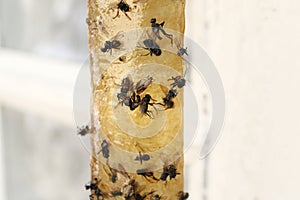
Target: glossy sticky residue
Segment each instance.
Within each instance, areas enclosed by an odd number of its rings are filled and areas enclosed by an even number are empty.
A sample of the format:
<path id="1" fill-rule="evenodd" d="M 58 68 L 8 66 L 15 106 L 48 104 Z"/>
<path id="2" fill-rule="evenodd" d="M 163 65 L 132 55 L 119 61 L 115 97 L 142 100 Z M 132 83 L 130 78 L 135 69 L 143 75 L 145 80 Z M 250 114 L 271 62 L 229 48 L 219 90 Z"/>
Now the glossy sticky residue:
<path id="1" fill-rule="evenodd" d="M 92 169 L 91 188 L 91 199 L 181 199 L 183 186 L 183 81 L 184 77 L 182 55 L 178 55 L 174 40 L 182 41 L 183 37 L 180 33 L 184 33 L 184 11 L 185 1 L 177 0 L 169 0 L 159 1 L 153 0 L 103 1 L 89 0 L 88 4 L 89 12 L 87 21 L 89 29 L 89 43 L 93 92 L 92 97 L 92 124 L 93 136 L 91 140 L 93 148 L 91 164 Z M 159 28 L 155 29 L 147 28 L 156 23 Z M 176 50 L 174 52 L 168 51 L 171 47 Z M 154 24 L 153 18 L 157 19 Z"/>

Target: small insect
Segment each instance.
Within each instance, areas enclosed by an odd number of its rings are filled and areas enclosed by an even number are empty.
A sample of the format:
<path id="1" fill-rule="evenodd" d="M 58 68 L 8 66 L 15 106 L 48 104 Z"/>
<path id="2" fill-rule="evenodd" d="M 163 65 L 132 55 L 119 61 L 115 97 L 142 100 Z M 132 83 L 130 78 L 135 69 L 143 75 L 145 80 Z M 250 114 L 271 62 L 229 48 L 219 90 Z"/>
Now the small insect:
<path id="1" fill-rule="evenodd" d="M 130 21 L 132 19 L 128 16 L 127 11 L 128 13 L 131 9 L 129 5 L 123 0 L 121 0 L 117 5 L 117 13 L 115 17 L 113 17 L 113 19 L 118 18 L 116 17 L 120 16 L 120 13 L 119 13 L 121 10 Z"/>
<path id="2" fill-rule="evenodd" d="M 162 54 L 162 50 L 161 50 L 159 45 L 156 43 L 154 39 L 147 39 L 143 41 L 144 47 L 142 46 L 137 46 L 139 47 L 147 50 L 150 52 L 147 54 L 141 56 L 148 56 L 148 55 L 152 56 L 154 54 L 156 56 L 160 56 Z"/>
<path id="3" fill-rule="evenodd" d="M 99 187 L 98 186 L 99 181 L 98 180 L 96 177 L 95 179 L 88 184 L 85 185 L 85 189 L 88 190 L 92 191 L 91 192 L 90 196 L 89 194 L 89 199 L 92 200 L 93 200 L 95 195 L 97 198 L 97 200 L 99 200 L 103 199 L 103 194 Z"/>
<path id="4" fill-rule="evenodd" d="M 77 128 L 77 134 L 81 136 L 84 136 L 90 133 L 90 131 L 91 131 L 89 126 L 87 125 L 85 126 L 80 127 L 82 128 L 78 127 Z"/>
<path id="5" fill-rule="evenodd" d="M 118 177 L 118 170 L 111 168 L 107 163 L 107 168 L 108 166 L 109 170 L 108 172 L 106 169 L 105 167 L 104 169 L 106 172 L 110 177 L 112 183 L 115 183 L 117 181 Z"/>
<path id="6" fill-rule="evenodd" d="M 112 194 L 111 195 L 114 197 L 118 196 L 122 196 L 123 194 L 123 192 L 119 191 L 114 191 L 110 193 Z"/>
<path id="7" fill-rule="evenodd" d="M 177 175 L 181 173 L 177 173 L 177 169 L 175 165 L 171 164 L 172 165 L 165 166 L 163 169 L 163 171 L 161 175 L 160 180 L 165 181 L 166 181 L 168 177 L 168 175 L 171 181 L 173 179 L 176 178 Z"/>
<path id="8" fill-rule="evenodd" d="M 153 196 L 149 199 L 152 200 L 161 200 L 162 197 L 159 195 L 157 194 Z"/>
<path id="9" fill-rule="evenodd" d="M 178 196 L 177 194 L 178 198 L 179 196 L 178 200 L 184 200 L 188 199 L 189 195 L 189 193 L 186 193 L 182 191 L 178 192 Z"/>
<path id="10" fill-rule="evenodd" d="M 102 47 L 101 50 L 104 54 L 105 53 L 110 52 L 110 55 L 112 55 L 112 49 L 120 49 L 119 47 L 121 46 L 121 42 L 118 40 L 113 40 L 109 41 L 105 41 L 103 49 Z"/>
<path id="11" fill-rule="evenodd" d="M 147 76 L 147 77 L 139 81 L 135 84 L 135 90 L 137 94 L 139 94 L 145 91 L 148 87 L 153 81 L 153 78 L 149 76 Z"/>
<path id="12" fill-rule="evenodd" d="M 186 82 L 185 78 L 181 76 L 175 76 L 177 77 L 173 77 L 167 80 L 170 81 L 175 81 L 169 85 L 172 87 L 173 88 L 177 87 L 179 88 L 183 88 L 185 86 Z"/>
<path id="13" fill-rule="evenodd" d="M 172 89 L 165 95 L 167 96 L 163 98 L 163 104 L 159 104 L 164 106 L 166 110 L 174 107 L 174 101 L 172 99 L 176 97 L 178 93 L 177 92 L 176 90 Z"/>
<path id="14" fill-rule="evenodd" d="M 180 41 L 176 38 L 175 40 L 175 44 L 176 44 L 178 50 L 177 55 L 180 56 L 187 55 L 188 57 L 187 47 L 185 48 L 183 48 Z"/>
<path id="15" fill-rule="evenodd" d="M 136 172 L 137 174 L 142 176 L 149 181 L 152 179 L 153 180 L 157 181 L 160 179 L 158 179 L 153 175 L 155 174 L 147 169 L 138 169 Z"/>
<path id="16" fill-rule="evenodd" d="M 126 56 L 122 56 L 120 57 L 119 58 L 120 63 L 121 62 L 125 62 L 126 60 Z"/>
<path id="17" fill-rule="evenodd" d="M 156 18 L 152 18 L 150 22 L 151 24 L 153 35 L 154 33 L 155 38 L 159 38 L 157 39 L 162 40 L 162 37 L 160 36 L 160 32 L 164 35 L 171 40 L 171 44 L 173 44 L 173 35 L 171 34 L 166 33 L 166 32 L 163 28 L 163 27 L 165 23 L 164 21 L 160 23 L 157 23 L 157 22 Z"/>
<path id="18" fill-rule="evenodd" d="M 139 154 L 135 159 L 136 161 L 140 161 L 141 165 L 143 161 L 149 161 L 150 159 L 150 155 L 146 154 L 141 154 L 141 152 L 139 152 Z"/>
<path id="19" fill-rule="evenodd" d="M 141 98 L 139 94 L 145 91 L 150 84 L 152 83 L 153 79 L 153 78 L 148 76 L 148 77 L 145 78 L 139 81 L 135 84 L 133 82 L 131 79 L 132 78 L 127 77 L 122 80 L 121 86 L 120 93 L 117 94 L 117 97 L 119 102 L 117 106 L 120 104 L 127 106 L 131 109 L 129 110 L 134 110 L 139 106 L 141 102 Z"/>
<path id="20" fill-rule="evenodd" d="M 145 97 L 142 98 L 140 105 L 140 112 L 142 116 L 146 114 L 146 115 L 152 119 L 154 118 L 153 116 L 153 112 L 148 110 L 149 105 L 153 107 L 156 111 L 156 108 L 154 106 L 155 103 L 150 103 L 151 100 L 156 101 L 148 94 L 146 94 Z"/>
<path id="21" fill-rule="evenodd" d="M 127 94 L 122 93 L 118 93 L 117 96 L 119 102 L 116 107 L 120 104 L 123 106 L 124 105 L 129 107 L 131 111 L 132 110 L 135 110 L 138 106 L 138 105 L 132 97 L 125 95 Z M 138 98 L 140 98 L 139 95 Z"/>
<path id="22" fill-rule="evenodd" d="M 110 150 L 109 152 L 109 146 L 108 142 L 104 139 L 101 144 L 101 149 L 98 153 L 98 155 L 101 151 L 103 156 L 105 158 L 109 158 L 109 154 Z"/>

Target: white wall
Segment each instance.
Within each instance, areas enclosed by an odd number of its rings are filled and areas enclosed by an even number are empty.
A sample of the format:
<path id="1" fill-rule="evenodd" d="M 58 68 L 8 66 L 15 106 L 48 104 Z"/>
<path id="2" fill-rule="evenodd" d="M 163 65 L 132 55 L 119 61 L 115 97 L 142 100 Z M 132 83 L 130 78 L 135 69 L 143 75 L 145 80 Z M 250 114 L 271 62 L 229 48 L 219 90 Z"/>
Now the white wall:
<path id="1" fill-rule="evenodd" d="M 189 18 L 191 25 L 188 29 L 188 33 L 205 48 L 215 63 L 223 80 L 227 99 L 227 111 L 225 125 L 222 138 L 209 158 L 208 185 L 208 193 L 206 199 L 211 200 L 249 200 L 270 199 L 274 200 L 291 199 L 300 199 L 299 187 L 300 183 L 300 149 L 298 145 L 300 138 L 299 129 L 300 97 L 299 93 L 300 51 L 300 11 L 300 1 L 294 0 L 229 0 L 223 1 L 195 0 L 189 3 L 194 14 L 198 11 L 200 17 Z M 192 30 L 198 30 L 201 35 L 196 35 Z"/>

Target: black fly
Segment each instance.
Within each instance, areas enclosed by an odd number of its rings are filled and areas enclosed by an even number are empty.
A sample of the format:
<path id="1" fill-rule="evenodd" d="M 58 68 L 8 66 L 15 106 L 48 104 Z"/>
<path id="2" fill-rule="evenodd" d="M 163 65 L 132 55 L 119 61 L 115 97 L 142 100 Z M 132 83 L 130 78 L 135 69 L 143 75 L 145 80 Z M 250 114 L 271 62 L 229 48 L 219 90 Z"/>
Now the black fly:
<path id="1" fill-rule="evenodd" d="M 143 41 L 144 46 L 138 46 L 141 48 L 145 49 L 149 51 L 149 53 L 142 56 L 148 56 L 148 55 L 152 56 L 154 54 L 156 56 L 160 56 L 162 54 L 162 50 L 161 50 L 159 45 L 154 41 L 156 40 L 149 38 L 151 39 L 147 39 Z"/>
<path id="2" fill-rule="evenodd" d="M 104 158 L 109 158 L 109 146 L 108 142 L 104 139 L 101 144 L 101 149 L 98 153 L 98 155 L 101 151 Z"/>
<path id="3" fill-rule="evenodd" d="M 107 164 L 108 169 L 109 167 L 109 173 L 106 169 L 105 167 L 104 169 L 106 172 L 110 177 L 112 183 L 115 183 L 117 181 L 118 175 L 117 176 L 118 172 L 117 170 L 112 168 Z"/>
<path id="4" fill-rule="evenodd" d="M 183 48 L 181 44 L 177 38 L 176 37 L 175 42 L 176 46 L 178 50 L 177 55 L 179 56 L 183 56 L 184 54 L 188 56 L 187 48 Z"/>
<path id="5" fill-rule="evenodd" d="M 157 194 L 153 196 L 149 199 L 152 200 L 161 200 L 162 197 L 159 195 Z"/>
<path id="6" fill-rule="evenodd" d="M 141 154 L 141 152 L 139 152 L 139 154 L 135 159 L 136 161 L 140 161 L 141 165 L 143 161 L 149 161 L 150 160 L 150 156 L 147 154 Z"/>
<path id="7" fill-rule="evenodd" d="M 181 173 L 177 173 L 177 169 L 175 165 L 171 164 L 172 165 L 165 166 L 163 169 L 163 171 L 161 175 L 160 180 L 165 181 L 166 181 L 168 177 L 168 175 L 171 181 L 173 179 L 176 178 L 177 175 Z"/>
<path id="8" fill-rule="evenodd" d="M 169 85 L 172 87 L 173 88 L 177 87 L 179 88 L 183 88 L 185 86 L 186 82 L 185 78 L 181 76 L 175 76 L 177 77 L 173 77 L 167 80 L 170 81 L 175 81 Z"/>
<path id="9" fill-rule="evenodd" d="M 157 37 L 160 40 L 162 40 L 162 37 L 160 36 L 160 32 L 164 35 L 171 40 L 171 44 L 173 44 L 173 35 L 171 34 L 166 33 L 166 32 L 163 28 L 163 27 L 165 23 L 164 21 L 160 23 L 157 23 L 157 22 L 156 18 L 152 18 L 150 22 L 151 22 L 152 31 L 156 39 Z"/>
<path id="10" fill-rule="evenodd" d="M 114 197 L 118 196 L 122 196 L 123 194 L 123 192 L 119 191 L 114 191 L 110 193 L 112 194 L 111 195 Z"/>
<path id="11" fill-rule="evenodd" d="M 115 17 L 113 17 L 113 19 L 117 18 L 120 14 L 119 15 L 119 11 L 122 11 L 130 21 L 132 19 L 128 16 L 127 12 L 129 12 L 131 8 L 130 7 L 124 0 L 121 0 L 117 5 L 117 13 Z"/>
<path id="12" fill-rule="evenodd" d="M 164 109 L 169 109 L 174 107 L 174 103 L 173 98 L 175 98 L 177 95 L 178 94 L 176 90 L 172 89 L 165 95 L 167 96 L 163 98 L 163 104 L 160 105 L 162 105 L 166 108 Z"/>
<path id="13" fill-rule="evenodd" d="M 142 98 L 140 105 L 140 109 L 141 115 L 147 114 L 145 115 L 149 116 L 152 120 L 153 118 L 153 114 L 151 110 L 150 112 L 148 108 L 150 104 L 152 106 L 153 106 L 155 110 L 154 104 L 156 103 L 150 103 L 151 100 L 156 101 L 154 100 L 153 100 L 151 96 L 148 94 L 146 94 L 145 97 Z"/>
<path id="14" fill-rule="evenodd" d="M 126 95 L 123 93 L 119 93 L 118 92 L 117 97 L 119 101 L 119 105 L 121 102 L 121 104 L 129 107 L 132 111 L 136 109 L 139 105 L 141 101 L 141 100 L 140 96 L 135 94 L 135 93 L 134 91 L 131 97 Z"/>
<path id="15" fill-rule="evenodd" d="M 139 94 L 145 91 L 149 85 L 153 82 L 153 78 L 149 76 L 139 81 L 135 84 L 135 90 L 137 94 Z"/>
<path id="16" fill-rule="evenodd" d="M 139 105 L 140 100 L 141 102 L 140 96 L 135 94 L 134 89 L 134 84 L 131 78 L 127 77 L 123 79 L 121 85 L 120 93 L 117 94 L 117 97 L 119 101 L 119 103 L 117 106 L 120 104 L 127 106 L 131 109 L 129 110 L 135 110 Z"/>
<path id="17" fill-rule="evenodd" d="M 182 191 L 181 191 L 179 192 L 178 193 L 178 200 L 184 200 L 188 199 L 189 195 L 189 193 L 186 193 Z"/>
<path id="18" fill-rule="evenodd" d="M 110 56 L 112 53 L 112 49 L 120 49 L 119 47 L 121 46 L 121 42 L 118 40 L 113 40 L 109 41 L 105 41 L 103 49 L 102 47 L 101 50 L 104 54 L 105 53 L 110 52 Z"/>
<path id="19" fill-rule="evenodd" d="M 103 199 L 103 194 L 99 187 L 98 186 L 99 181 L 98 180 L 96 177 L 95 179 L 88 184 L 85 185 L 85 189 L 88 190 L 92 191 L 91 192 L 90 196 L 89 194 L 89 199 L 92 200 L 93 200 L 95 195 L 97 198 L 97 200 Z"/>
<path id="20" fill-rule="evenodd" d="M 77 134 L 81 136 L 84 136 L 90 133 L 90 131 L 91 131 L 89 126 L 87 125 L 85 126 L 80 127 L 82 128 L 78 127 L 77 128 Z"/>
<path id="21" fill-rule="evenodd" d="M 152 83 L 153 79 L 153 78 L 148 76 L 148 77 L 145 78 L 137 82 L 137 84 L 134 84 L 132 80 L 128 77 L 124 78 L 122 81 L 121 86 L 120 93 L 117 94 L 117 97 L 119 101 L 119 103 L 117 106 L 120 104 L 127 106 L 133 111 L 134 110 L 143 103 L 143 101 L 140 96 L 139 94 L 145 91 L 150 84 Z"/>
<path id="22" fill-rule="evenodd" d="M 158 179 L 153 175 L 155 174 L 147 169 L 139 169 L 135 172 L 139 175 L 142 176 L 146 179 L 149 180 L 150 177 L 152 179 L 156 181 L 160 180 Z"/>

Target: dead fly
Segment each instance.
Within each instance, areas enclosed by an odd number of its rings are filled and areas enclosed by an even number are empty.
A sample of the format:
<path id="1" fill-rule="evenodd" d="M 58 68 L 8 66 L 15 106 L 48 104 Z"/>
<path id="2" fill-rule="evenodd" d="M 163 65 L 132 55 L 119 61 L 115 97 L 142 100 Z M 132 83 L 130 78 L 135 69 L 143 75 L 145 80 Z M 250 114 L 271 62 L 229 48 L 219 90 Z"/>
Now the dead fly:
<path id="1" fill-rule="evenodd" d="M 101 151 L 102 152 L 103 157 L 107 159 L 109 158 L 109 154 L 110 150 L 109 152 L 109 146 L 108 142 L 104 139 L 101 144 L 101 149 L 98 153 L 98 155 Z"/>
<path id="2" fill-rule="evenodd" d="M 122 196 L 123 194 L 123 192 L 119 191 L 114 191 L 110 193 L 112 194 L 111 195 L 114 197 L 118 196 Z"/>
<path id="3" fill-rule="evenodd" d="M 163 171 L 161 175 L 160 180 L 164 181 L 168 180 L 167 179 L 169 175 L 170 180 L 174 179 L 174 177 L 175 179 L 177 175 L 181 173 L 177 173 L 177 169 L 175 165 L 171 164 L 172 165 L 168 165 L 163 168 Z"/>
<path id="4" fill-rule="evenodd" d="M 188 56 L 187 49 L 188 48 L 183 48 L 180 41 L 176 38 L 175 41 L 176 46 L 178 50 L 177 55 L 179 56 L 183 56 L 184 54 Z"/>
<path id="5" fill-rule="evenodd" d="M 148 76 L 148 77 L 145 78 L 137 82 L 135 85 L 131 79 L 132 78 L 127 77 L 122 80 L 121 86 L 120 93 L 117 94 L 117 99 L 118 97 L 119 102 L 117 106 L 120 104 L 127 106 L 133 111 L 134 110 L 142 103 L 142 100 L 139 94 L 145 91 L 150 84 L 152 83 L 153 79 L 153 78 Z"/>
<path id="6" fill-rule="evenodd" d="M 165 95 L 167 96 L 163 98 L 163 104 L 160 103 L 160 105 L 164 106 L 166 110 L 174 107 L 174 102 L 173 100 L 177 95 L 178 94 L 176 90 L 172 89 Z"/>
<path id="7" fill-rule="evenodd" d="M 104 169 L 109 176 L 112 183 L 115 183 L 117 181 L 118 175 L 118 170 L 111 168 L 108 164 L 106 165 L 109 170 L 109 172 L 106 168 L 105 166 Z"/>
<path id="8" fill-rule="evenodd" d="M 112 183 L 115 183 L 116 182 L 118 178 L 118 174 L 120 174 L 125 177 L 125 178 L 130 179 L 130 177 L 127 172 L 126 172 L 124 167 L 120 164 L 118 164 L 118 169 L 115 169 L 109 166 L 108 162 L 106 165 L 106 167 L 104 167 L 105 172 L 109 175 L 110 178 Z M 108 168 L 109 170 L 106 169 Z"/>
<path id="9" fill-rule="evenodd" d="M 96 177 L 95 179 L 88 184 L 85 185 L 85 189 L 88 190 L 92 191 L 91 192 L 90 196 L 89 194 L 89 199 L 92 200 L 93 200 L 95 195 L 97 198 L 97 200 L 99 200 L 103 199 L 103 195 L 102 192 L 98 186 L 99 181 L 98 180 Z"/>
<path id="10" fill-rule="evenodd" d="M 117 10 L 118 8 L 116 16 L 112 18 L 114 19 L 120 16 L 120 12 L 121 10 L 130 21 L 132 19 L 128 16 L 127 11 L 128 13 L 131 9 L 129 5 L 123 0 L 121 0 L 117 5 Z"/>
<path id="11" fill-rule="evenodd" d="M 137 94 L 139 94 L 145 91 L 149 85 L 153 82 L 153 78 L 149 76 L 147 76 L 147 77 L 139 81 L 135 84 L 135 90 Z"/>
<path id="12" fill-rule="evenodd" d="M 148 171 L 148 169 L 139 169 L 135 172 L 139 175 L 142 176 L 146 179 L 151 182 L 151 180 L 159 181 L 157 180 L 160 180 L 155 177 L 153 172 Z"/>
<path id="13" fill-rule="evenodd" d="M 120 49 L 119 47 L 121 46 L 121 42 L 117 40 L 113 40 L 109 41 L 105 41 L 103 49 L 102 47 L 101 50 L 104 54 L 105 53 L 110 52 L 110 55 L 112 55 L 112 49 Z"/>
<path id="14" fill-rule="evenodd" d="M 152 18 L 150 22 L 151 22 L 152 31 L 156 40 L 157 37 L 160 40 L 162 40 L 162 37 L 160 36 L 160 32 L 164 35 L 171 40 L 171 44 L 173 44 L 173 35 L 171 34 L 166 33 L 166 32 L 163 28 L 163 27 L 165 23 L 164 21 L 161 23 L 157 23 L 157 22 L 156 18 Z"/>
<path id="15" fill-rule="evenodd" d="M 148 56 L 148 55 L 152 56 L 154 54 L 155 56 L 159 56 L 163 53 L 162 52 L 159 45 L 154 41 L 156 40 L 149 38 L 151 39 L 147 39 L 143 41 L 144 46 L 139 46 L 137 47 L 142 48 L 147 50 L 150 52 L 147 54 L 141 56 Z"/>
<path id="16" fill-rule="evenodd" d="M 110 40 L 105 41 L 104 43 L 104 47 L 102 49 L 101 47 L 101 52 L 105 53 L 110 52 L 110 55 L 112 55 L 112 50 L 115 49 L 120 50 L 121 42 L 120 43 L 120 38 L 124 36 L 123 32 L 120 32 L 115 35 L 117 36 L 115 36 Z"/>
<path id="17" fill-rule="evenodd" d="M 135 161 L 140 161 L 141 165 L 143 161 L 149 161 L 150 160 L 150 156 L 147 154 L 141 154 L 141 152 L 139 152 L 139 154 L 135 159 Z"/>
<path id="18" fill-rule="evenodd" d="M 77 128 L 77 134 L 81 136 L 84 136 L 90 133 L 91 130 L 90 129 L 88 125 L 84 126 L 80 127 L 82 128 L 78 127 Z"/>
<path id="19" fill-rule="evenodd" d="M 164 198 L 159 195 L 157 194 L 153 196 L 149 199 L 152 200 L 162 200 L 160 199 Z"/>
<path id="20" fill-rule="evenodd" d="M 179 88 L 183 88 L 185 86 L 186 82 L 185 78 L 181 76 L 175 76 L 177 77 L 173 77 L 167 80 L 170 81 L 175 81 L 169 85 L 172 87 L 173 88 L 177 87 Z"/>
<path id="21" fill-rule="evenodd" d="M 141 101 L 141 100 L 140 96 L 135 94 L 135 92 L 133 92 L 132 96 L 127 96 L 123 93 L 119 93 L 118 92 L 117 97 L 119 101 L 119 104 L 117 105 L 121 104 L 129 107 L 132 111 L 136 109 L 139 105 Z"/>
<path id="22" fill-rule="evenodd" d="M 178 200 L 184 200 L 188 199 L 189 195 L 189 193 L 185 193 L 182 191 L 178 192 L 178 193 L 177 197 L 178 195 Z"/>
<path id="23" fill-rule="evenodd" d="M 146 94 L 145 97 L 142 98 L 140 105 L 140 111 L 142 116 L 146 114 L 148 116 L 152 119 L 154 118 L 153 116 L 153 112 L 148 110 L 149 106 L 149 105 L 153 107 L 156 111 L 156 108 L 154 106 L 155 103 L 150 103 L 151 99 L 152 101 L 156 101 L 148 94 Z"/>
<path id="24" fill-rule="evenodd" d="M 116 107 L 120 104 L 123 106 L 124 105 L 129 107 L 131 109 L 129 110 L 134 110 L 138 107 L 141 100 L 139 95 L 136 95 L 134 91 L 134 84 L 130 77 L 127 77 L 123 79 L 121 85 L 120 93 L 117 94 L 117 97 L 119 102 Z"/>

